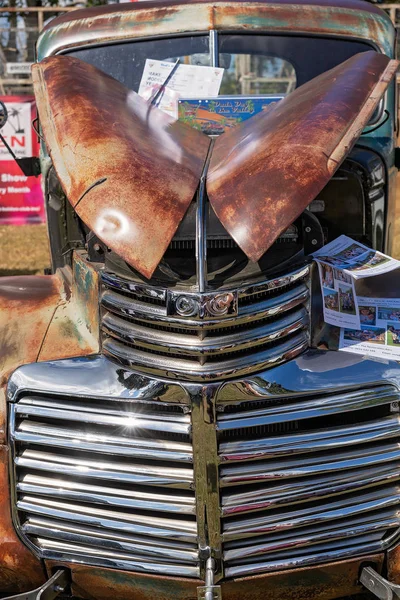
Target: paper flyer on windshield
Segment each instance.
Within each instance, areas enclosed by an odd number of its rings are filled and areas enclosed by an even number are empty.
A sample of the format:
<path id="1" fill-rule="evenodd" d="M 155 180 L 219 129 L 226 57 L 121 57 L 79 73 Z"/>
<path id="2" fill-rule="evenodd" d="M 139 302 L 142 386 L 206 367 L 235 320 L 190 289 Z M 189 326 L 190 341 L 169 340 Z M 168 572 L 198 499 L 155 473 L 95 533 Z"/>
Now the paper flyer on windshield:
<path id="1" fill-rule="evenodd" d="M 188 98 L 204 98 L 212 96 L 218 96 L 224 70 L 223 68 L 206 66 L 195 65 L 179 64 L 176 71 L 162 93 L 161 99 L 157 107 L 177 119 L 178 117 L 178 100 L 183 97 Z M 145 65 L 138 92 L 140 96 L 148 100 L 156 93 L 160 86 L 164 83 L 175 66 L 174 62 L 146 59 Z"/>
<path id="2" fill-rule="evenodd" d="M 318 267 L 322 293 L 324 320 L 328 323 L 341 328 L 339 346 L 340 350 L 383 358 L 400 359 L 400 297 L 396 297 L 400 282 L 400 261 L 372 249 L 343 235 L 322 248 L 313 255 Z"/>

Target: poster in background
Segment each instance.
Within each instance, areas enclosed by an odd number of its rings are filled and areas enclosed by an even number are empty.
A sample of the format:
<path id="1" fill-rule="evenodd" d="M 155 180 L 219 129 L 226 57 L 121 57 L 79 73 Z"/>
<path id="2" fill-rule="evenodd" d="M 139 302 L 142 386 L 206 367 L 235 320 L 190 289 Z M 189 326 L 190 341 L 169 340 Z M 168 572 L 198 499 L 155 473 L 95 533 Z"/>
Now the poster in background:
<path id="1" fill-rule="evenodd" d="M 41 186 L 40 178 L 25 176 L 10 155 L 3 143 L 0 140 L 0 225 L 7 224 L 16 225 L 42 223 L 45 219 L 44 201 Z M 39 144 L 35 133 L 32 127 L 32 121 L 35 117 L 34 96 L 0 96 L 0 100 L 5 103 L 8 111 L 8 121 L 1 131 L 2 134 L 18 158 L 39 156 Z"/>

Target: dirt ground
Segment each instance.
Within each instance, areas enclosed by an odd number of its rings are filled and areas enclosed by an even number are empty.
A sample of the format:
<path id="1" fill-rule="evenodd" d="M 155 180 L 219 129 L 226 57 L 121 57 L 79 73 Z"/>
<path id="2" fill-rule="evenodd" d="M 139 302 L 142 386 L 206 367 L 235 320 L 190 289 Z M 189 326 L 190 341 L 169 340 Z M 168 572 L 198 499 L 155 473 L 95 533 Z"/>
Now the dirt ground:
<path id="1" fill-rule="evenodd" d="M 50 266 L 50 262 L 47 233 L 47 227 L 44 223 L 44 225 L 0 226 L 0 276 L 8 275 L 29 274 L 43 274 L 43 270 Z"/>

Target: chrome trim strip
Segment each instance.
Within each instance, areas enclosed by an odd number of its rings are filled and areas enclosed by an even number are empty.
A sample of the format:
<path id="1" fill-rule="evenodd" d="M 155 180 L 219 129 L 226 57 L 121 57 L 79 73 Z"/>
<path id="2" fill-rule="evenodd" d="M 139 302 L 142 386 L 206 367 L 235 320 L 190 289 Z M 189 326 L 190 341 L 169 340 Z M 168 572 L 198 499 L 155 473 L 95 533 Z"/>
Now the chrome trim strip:
<path id="1" fill-rule="evenodd" d="M 262 438 L 248 439 L 231 442 L 221 443 L 219 457 L 223 463 L 265 459 L 275 457 L 314 451 L 328 450 L 332 448 L 336 449 L 357 444 L 364 444 L 368 442 L 384 440 L 399 436 L 400 426 L 400 417 L 394 414 L 379 421 L 373 421 L 356 425 L 335 427 L 327 429 L 315 430 L 303 433 Z"/>
<path id="2" fill-rule="evenodd" d="M 82 450 L 111 455 L 121 455 L 145 459 L 186 462 L 191 463 L 193 459 L 193 452 L 190 444 L 181 442 L 172 442 L 168 440 L 154 440 L 147 438 L 135 438 L 108 435 L 87 433 L 83 430 L 79 431 L 66 427 L 55 427 L 44 423 L 40 423 L 24 420 L 18 426 L 14 434 L 14 440 L 31 444 L 63 448 L 71 450 Z"/>
<path id="3" fill-rule="evenodd" d="M 379 465 L 372 468 L 353 470 L 336 474 L 329 473 L 325 476 L 309 477 L 298 481 L 291 480 L 281 483 L 269 485 L 255 490 L 233 493 L 228 490 L 223 490 L 221 501 L 222 517 L 229 516 L 238 516 L 242 514 L 283 507 L 301 502 L 314 501 L 336 495 L 344 494 L 348 492 L 358 492 L 373 486 L 383 484 L 394 484 L 400 480 L 400 463 L 395 465 L 390 463 L 383 466 Z"/>
<path id="4" fill-rule="evenodd" d="M 249 282 L 248 284 L 244 284 L 237 290 L 238 292 L 239 298 L 246 298 L 255 294 L 259 294 L 263 292 L 271 291 L 275 291 L 304 279 L 310 274 L 310 265 L 305 265 L 285 275 L 274 278 L 266 281 L 254 282 Z"/>
<path id="5" fill-rule="evenodd" d="M 111 313 L 106 314 L 102 321 L 103 330 L 109 335 L 121 341 L 125 341 L 141 348 L 159 352 L 180 354 L 184 356 L 198 356 L 220 354 L 254 348 L 260 345 L 266 344 L 287 336 L 307 326 L 308 322 L 308 315 L 306 310 L 303 308 L 278 320 L 261 324 L 259 327 L 248 330 L 230 334 L 207 337 L 200 340 L 198 336 L 173 333 L 166 331 L 150 329 L 135 323 L 128 322 Z"/>
<path id="6" fill-rule="evenodd" d="M 172 487 L 190 489 L 193 483 L 193 470 L 188 468 L 174 468 L 167 464 L 162 467 L 144 463 L 140 464 L 136 463 L 114 462 L 77 458 L 73 456 L 58 455 L 54 453 L 26 449 L 14 459 L 16 466 L 24 467 L 56 474 L 80 475 L 84 472 L 85 477 L 123 482 L 124 481 L 144 485 Z"/>
<path id="7" fill-rule="evenodd" d="M 86 525 L 140 535 L 163 538 L 190 543 L 196 545 L 197 537 L 197 530 L 195 522 L 156 517 L 150 518 L 146 515 L 134 514 L 130 512 L 122 512 L 94 507 L 90 507 L 73 503 L 68 503 L 31 496 L 23 496 L 17 503 L 18 509 L 36 515 L 69 521 Z"/>
<path id="8" fill-rule="evenodd" d="M 140 297 L 144 297 L 144 303 L 146 299 L 152 300 L 156 300 L 164 303 L 166 299 L 166 289 L 158 288 L 138 283 L 115 274 L 108 271 L 101 271 L 101 279 L 106 286 Z"/>
<path id="9" fill-rule="evenodd" d="M 347 521 L 343 524 L 333 524 L 326 529 L 322 530 L 316 527 L 307 527 L 295 531 L 293 535 L 289 534 L 282 536 L 270 536 L 263 541 L 259 540 L 256 544 L 248 545 L 240 545 L 233 549 L 229 549 L 229 543 L 224 553 L 224 560 L 229 563 L 236 561 L 244 562 L 247 558 L 260 557 L 271 554 L 275 555 L 280 552 L 286 552 L 300 548 L 304 548 L 318 544 L 344 540 L 362 535 L 367 535 L 373 540 L 380 539 L 386 530 L 400 526 L 400 516 L 389 512 L 387 516 L 380 514 L 377 516 L 371 515 L 371 520 L 366 521 L 363 517 L 357 520 Z"/>
<path id="10" fill-rule="evenodd" d="M 275 515 L 264 514 L 260 517 L 253 517 L 224 523 L 222 536 L 224 541 L 229 541 L 258 536 L 271 532 L 281 532 L 311 525 L 330 523 L 337 519 L 344 519 L 368 513 L 375 510 L 400 505 L 400 488 L 393 486 L 389 488 L 379 489 L 356 496 L 358 497 L 343 498 L 338 501 L 329 502 L 312 507 L 308 507 Z"/>
<path id="11" fill-rule="evenodd" d="M 290 403 L 268 408 L 257 409 L 229 414 L 219 414 L 218 427 L 219 431 L 238 429 L 276 423 L 281 423 L 296 420 L 319 417 L 369 408 L 393 402 L 400 402 L 400 392 L 392 386 L 381 386 L 362 390 L 344 392 L 337 394 L 326 394 L 322 396 L 312 397 L 302 402 Z"/>
<path id="12" fill-rule="evenodd" d="M 178 566 L 170 563 L 153 562 L 147 561 L 142 557 L 138 558 L 129 555 L 111 551 L 105 553 L 104 549 L 95 549 L 75 544 L 62 543 L 46 539 L 38 538 L 38 543 L 42 550 L 43 558 L 52 558 L 57 560 L 76 562 L 82 562 L 93 565 L 99 564 L 111 568 L 133 571 L 141 573 L 145 573 L 158 574 L 170 576 L 195 577 L 199 577 L 199 568 L 194 566 L 186 566 L 182 564 Z"/>
<path id="13" fill-rule="evenodd" d="M 108 411 L 102 408 L 102 412 L 91 410 L 86 410 L 85 406 L 71 403 L 63 410 L 61 403 L 55 403 L 54 408 L 50 404 L 39 406 L 29 403 L 25 400 L 18 404 L 15 409 L 17 414 L 32 417 L 53 418 L 62 421 L 69 421 L 89 424 L 118 426 L 127 429 L 164 432 L 186 435 L 190 434 L 190 424 L 187 416 L 173 415 L 174 416 L 160 414 L 156 416 L 146 413 L 145 418 L 138 416 L 142 413 L 115 411 Z"/>
<path id="14" fill-rule="evenodd" d="M 304 265 L 288 273 L 269 280 L 252 281 L 242 285 L 238 288 L 226 287 L 219 288 L 213 291 L 224 292 L 237 291 L 239 296 L 243 298 L 263 292 L 272 291 L 276 291 L 282 288 L 300 281 L 308 276 L 310 272 L 310 265 Z M 161 302 L 166 300 L 166 289 L 143 284 L 106 271 L 101 271 L 101 277 L 104 284 L 109 287 L 126 292 L 135 296 L 144 298 L 155 299 Z M 186 289 L 182 288 L 182 294 L 187 294 Z"/>
<path id="15" fill-rule="evenodd" d="M 195 514 L 195 502 L 194 497 L 179 495 L 176 491 L 172 494 L 165 490 L 161 493 L 142 492 L 130 486 L 129 488 L 92 485 L 73 480 L 53 478 L 27 474 L 16 485 L 17 491 L 29 494 L 44 496 L 55 499 L 85 502 L 99 504 L 104 506 L 134 508 L 145 510 L 184 514 Z"/>
<path id="16" fill-rule="evenodd" d="M 207 363 L 203 365 L 195 361 L 164 357 L 130 348 L 112 339 L 106 339 L 103 343 L 103 350 L 106 356 L 117 358 L 125 365 L 138 368 L 147 373 L 156 375 L 161 373 L 175 379 L 194 381 L 225 379 L 239 376 L 250 371 L 258 371 L 294 358 L 308 347 L 308 335 L 305 331 L 278 345 L 253 354 L 220 361 Z"/>
<path id="17" fill-rule="evenodd" d="M 65 541 L 73 541 L 73 537 L 77 535 L 90 536 L 108 542 L 117 544 L 126 542 L 134 544 L 143 549 L 143 552 L 159 552 L 163 554 L 168 550 L 181 551 L 190 560 L 193 552 L 197 555 L 195 546 L 186 542 L 177 541 L 161 538 L 155 538 L 129 534 L 125 534 L 119 531 L 114 531 L 72 523 L 65 521 L 60 521 L 45 517 L 38 517 L 34 515 L 30 515 L 28 519 L 22 527 L 23 528 L 27 527 L 40 529 L 44 531 L 48 528 L 48 537 L 55 539 L 59 532 L 65 534 Z"/>
<path id="18" fill-rule="evenodd" d="M 158 558 L 167 562 L 173 562 L 173 561 L 196 564 L 199 562 L 198 555 L 196 549 L 181 549 L 170 541 L 168 546 L 164 546 L 152 544 L 148 544 L 137 538 L 119 533 L 111 534 L 88 527 L 81 527 L 77 525 L 64 525 L 60 522 L 45 519 L 29 518 L 23 526 L 22 529 L 24 533 L 37 537 L 46 538 L 57 541 L 92 546 L 99 549 L 132 552 L 140 559 L 149 560 Z"/>
<path id="19" fill-rule="evenodd" d="M 397 443 L 372 450 L 367 448 L 340 453 L 335 453 L 332 457 L 328 454 L 317 454 L 310 457 L 300 459 L 296 458 L 273 462 L 242 463 L 221 469 L 220 478 L 220 486 L 240 485 L 271 480 L 320 475 L 339 470 L 349 470 L 355 468 L 368 468 L 372 466 L 400 460 L 400 445 Z"/>
<path id="20" fill-rule="evenodd" d="M 369 539 L 361 538 L 361 540 L 353 540 L 353 546 L 346 545 L 342 542 L 339 549 L 327 549 L 322 553 L 312 554 L 295 557 L 289 557 L 279 560 L 276 559 L 269 562 L 254 563 L 235 566 L 225 568 L 225 575 L 229 578 L 242 577 L 277 571 L 292 569 L 321 564 L 321 556 L 323 556 L 322 562 L 327 563 L 342 560 L 356 556 L 370 555 L 381 552 L 385 549 L 385 545 L 383 541 L 377 541 L 372 543 Z M 357 542 L 364 542 L 357 545 Z"/>

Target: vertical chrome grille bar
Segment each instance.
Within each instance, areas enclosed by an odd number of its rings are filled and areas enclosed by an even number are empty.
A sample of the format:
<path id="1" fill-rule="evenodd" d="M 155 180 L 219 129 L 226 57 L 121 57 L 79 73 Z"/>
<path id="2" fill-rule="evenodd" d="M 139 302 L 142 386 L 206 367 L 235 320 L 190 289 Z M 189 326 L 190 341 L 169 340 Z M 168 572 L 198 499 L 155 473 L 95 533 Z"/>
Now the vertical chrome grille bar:
<path id="1" fill-rule="evenodd" d="M 207 288 L 207 214 L 206 189 L 206 178 L 214 142 L 215 141 L 211 140 L 206 162 L 201 177 L 197 197 L 196 228 L 196 257 L 197 279 L 198 291 L 203 294 Z"/>
<path id="2" fill-rule="evenodd" d="M 216 408 L 215 401 L 218 385 L 194 387 L 192 398 L 192 431 L 194 475 L 196 494 L 197 518 L 200 555 L 210 553 L 216 561 L 216 581 L 222 577 L 221 554 L 220 507 L 218 473 L 216 425 Z"/>

